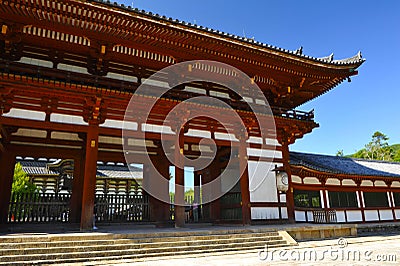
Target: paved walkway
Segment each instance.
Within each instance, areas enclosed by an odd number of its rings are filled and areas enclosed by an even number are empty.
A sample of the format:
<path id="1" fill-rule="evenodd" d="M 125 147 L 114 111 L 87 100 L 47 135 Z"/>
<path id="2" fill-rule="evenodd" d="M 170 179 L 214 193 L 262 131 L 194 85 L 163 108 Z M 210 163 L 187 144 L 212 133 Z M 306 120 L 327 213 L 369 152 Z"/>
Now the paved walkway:
<path id="1" fill-rule="evenodd" d="M 299 242 L 299 246 L 288 248 L 269 249 L 239 253 L 238 252 L 197 255 L 196 257 L 190 256 L 163 257 L 151 258 L 140 261 L 129 260 L 113 261 L 104 261 L 93 263 L 85 263 L 79 265 L 133 265 L 137 266 L 158 265 L 168 265 L 179 266 L 200 265 L 204 266 L 209 265 L 296 265 L 322 265 L 326 266 L 335 265 L 400 265 L 400 234 L 397 235 L 375 236 L 369 236 L 328 240 Z"/>

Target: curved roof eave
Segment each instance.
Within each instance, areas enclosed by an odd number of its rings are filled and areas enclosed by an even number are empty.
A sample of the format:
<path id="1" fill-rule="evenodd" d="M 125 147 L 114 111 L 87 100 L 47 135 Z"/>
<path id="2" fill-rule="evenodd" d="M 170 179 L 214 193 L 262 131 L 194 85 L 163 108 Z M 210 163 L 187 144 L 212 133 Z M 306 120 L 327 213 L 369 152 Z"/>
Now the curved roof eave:
<path id="1" fill-rule="evenodd" d="M 294 51 L 285 49 L 257 41 L 252 38 L 248 38 L 224 32 L 195 24 L 190 23 L 169 17 L 163 16 L 128 6 L 103 0 L 94 0 L 92 3 L 102 4 L 110 8 L 113 8 L 122 11 L 128 12 L 128 14 L 132 14 L 132 13 L 147 17 L 151 19 L 166 23 L 176 25 L 182 26 L 187 29 L 190 29 L 224 38 L 226 40 L 237 41 L 246 46 L 251 45 L 255 48 L 260 48 L 265 51 L 265 49 L 279 53 L 275 55 L 289 55 L 292 59 L 305 60 L 311 63 L 313 62 L 319 64 L 323 67 L 329 67 L 338 68 L 344 67 L 344 69 L 356 69 L 366 60 L 361 56 L 361 52 L 354 56 L 348 58 L 337 60 L 333 60 L 333 56 L 324 57 L 320 58 L 304 55 L 302 51 L 302 47 Z"/>

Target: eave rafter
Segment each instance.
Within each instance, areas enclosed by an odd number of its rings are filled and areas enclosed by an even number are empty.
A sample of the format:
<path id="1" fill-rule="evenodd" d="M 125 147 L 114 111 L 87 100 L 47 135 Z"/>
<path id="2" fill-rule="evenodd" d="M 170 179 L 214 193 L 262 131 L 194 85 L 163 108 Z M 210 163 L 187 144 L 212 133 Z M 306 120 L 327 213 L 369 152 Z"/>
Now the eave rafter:
<path id="1" fill-rule="evenodd" d="M 129 48 L 133 48 L 152 53 L 157 56 L 166 56 L 171 59 L 164 59 L 159 62 L 145 58 L 140 59 L 144 61 L 148 60 L 148 66 L 156 70 L 183 60 L 207 59 L 220 61 L 233 65 L 246 72 L 249 76 L 254 78 L 261 88 L 266 91 L 270 90 L 269 80 L 273 77 L 279 76 L 285 87 L 279 87 L 277 93 L 265 92 L 271 99 L 284 95 L 288 87 L 293 87 L 297 99 L 289 95 L 278 103 L 292 108 L 312 98 L 320 95 L 341 82 L 347 77 L 354 74 L 354 70 L 363 62 L 359 60 L 333 64 L 325 60 L 310 59 L 298 53 L 292 53 L 269 47 L 265 48 L 254 42 L 245 42 L 236 39 L 229 35 L 223 35 L 217 31 L 213 32 L 171 21 L 163 18 L 150 15 L 146 15 L 97 2 L 65 1 L 60 2 L 47 0 L 39 3 L 15 0 L 1 3 L 4 26 L 17 20 L 24 26 L 31 25 L 48 31 L 52 30 L 90 40 L 89 54 L 96 60 L 95 67 L 87 67 L 94 73 L 103 75 L 107 72 L 106 63 L 111 60 L 120 60 L 132 63 L 135 57 L 130 58 L 117 53 L 113 48 L 119 45 Z M 43 45 L 49 44 L 49 49 L 57 45 L 51 40 L 45 42 L 37 37 L 25 37 L 27 41 L 33 41 Z M 293 81 L 293 77 L 306 78 L 306 82 Z M 319 81 L 321 85 L 311 86 L 310 83 Z M 55 33 L 47 33 L 46 37 L 53 36 Z M 258 73 L 268 73 L 262 76 Z M 70 46 L 77 45 L 73 42 Z"/>

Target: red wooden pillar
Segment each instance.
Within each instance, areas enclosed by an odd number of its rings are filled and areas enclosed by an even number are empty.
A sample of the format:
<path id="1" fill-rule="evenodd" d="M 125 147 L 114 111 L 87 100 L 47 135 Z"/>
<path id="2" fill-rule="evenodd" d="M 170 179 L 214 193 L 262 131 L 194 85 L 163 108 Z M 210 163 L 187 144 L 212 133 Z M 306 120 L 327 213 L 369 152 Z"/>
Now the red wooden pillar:
<path id="1" fill-rule="evenodd" d="M 182 157 L 184 153 L 184 138 L 183 131 L 178 129 L 177 134 L 179 134 L 178 139 L 175 144 L 175 175 L 175 200 L 174 211 L 175 227 L 185 227 L 185 217 L 184 194 L 184 166 L 183 168 L 184 163 Z"/>
<path id="2" fill-rule="evenodd" d="M 170 219 L 170 206 L 169 185 L 170 175 L 169 171 L 170 163 L 166 156 L 163 156 L 162 159 L 157 161 L 155 165 L 159 173 L 164 177 L 166 183 L 162 183 L 161 186 L 160 196 L 162 200 L 163 201 L 158 201 L 159 206 L 159 210 L 157 218 L 160 223 L 164 224 L 171 220 Z"/>
<path id="3" fill-rule="evenodd" d="M 247 146 L 246 142 L 248 138 L 246 131 L 239 136 L 239 169 L 241 174 L 240 181 L 242 204 L 242 219 L 243 225 L 249 225 L 251 222 L 250 200 L 249 183 L 248 167 Z"/>
<path id="4" fill-rule="evenodd" d="M 15 155 L 12 153 L 5 146 L 4 151 L 1 155 L 0 160 L 0 225 L 3 225 L 7 223 L 7 219 L 9 207 L 13 178 L 15 166 Z"/>
<path id="5" fill-rule="evenodd" d="M 73 182 L 71 199 L 70 206 L 70 223 L 78 223 L 81 221 L 82 205 L 83 190 L 84 172 L 84 166 L 83 164 L 85 160 L 85 152 L 83 151 L 80 157 L 74 158 L 74 167 Z"/>
<path id="6" fill-rule="evenodd" d="M 209 167 L 210 167 L 210 171 L 208 171 L 208 178 L 209 182 L 213 182 L 211 187 L 210 194 L 213 198 L 216 195 L 221 195 L 221 180 L 216 180 L 220 175 L 221 174 L 221 170 L 219 162 L 219 153 L 217 152 L 216 156 L 213 162 Z M 218 222 L 221 218 L 221 201 L 219 196 L 217 199 L 213 200 L 210 204 L 210 217 L 214 222 Z"/>
<path id="7" fill-rule="evenodd" d="M 86 141 L 86 154 L 84 162 L 84 173 L 82 201 L 82 208 L 80 226 L 81 230 L 87 230 L 93 228 L 93 217 L 95 196 L 96 178 L 97 167 L 98 147 L 98 141 L 99 129 L 97 124 L 90 124 L 87 134 Z"/>
<path id="8" fill-rule="evenodd" d="M 282 150 L 283 166 L 288 176 L 288 181 L 289 183 L 288 190 L 286 193 L 286 200 L 288 219 L 289 223 L 295 223 L 295 218 L 294 201 L 293 188 L 291 176 L 291 169 L 289 161 L 289 152 L 288 143 L 285 139 L 281 144 L 282 146 Z"/>
<path id="9" fill-rule="evenodd" d="M 158 154 L 156 159 L 152 161 L 153 165 L 144 165 L 143 174 L 144 174 L 143 178 L 144 186 L 145 188 L 149 188 L 151 192 L 149 195 L 150 215 L 150 220 L 155 222 L 160 225 L 166 224 L 169 220 L 170 215 L 169 192 L 169 161 L 160 154 Z M 161 173 L 162 177 L 157 176 Z"/>

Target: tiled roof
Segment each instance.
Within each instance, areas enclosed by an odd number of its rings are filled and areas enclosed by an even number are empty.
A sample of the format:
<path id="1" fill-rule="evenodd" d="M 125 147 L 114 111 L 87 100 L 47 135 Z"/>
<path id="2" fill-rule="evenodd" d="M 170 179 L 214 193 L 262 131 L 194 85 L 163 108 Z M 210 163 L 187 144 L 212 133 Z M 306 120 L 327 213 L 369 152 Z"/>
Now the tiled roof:
<path id="1" fill-rule="evenodd" d="M 101 165 L 101 164 L 97 166 L 97 177 L 120 178 L 132 178 L 139 179 L 143 178 L 142 169 L 137 167 L 131 167 L 131 172 L 126 165 Z M 59 172 L 50 169 L 46 166 L 52 162 L 33 160 L 23 160 L 19 159 L 18 162 L 21 163 L 22 169 L 29 175 L 59 175 Z"/>
<path id="2" fill-rule="evenodd" d="M 302 51 L 303 46 L 296 50 L 289 50 L 278 47 L 257 41 L 253 38 L 249 38 L 236 35 L 205 27 L 176 19 L 169 17 L 163 16 L 142 10 L 114 2 L 112 3 L 108 0 L 95 0 L 92 2 L 103 4 L 109 7 L 146 16 L 156 20 L 163 21 L 172 24 L 177 24 L 191 28 L 218 35 L 227 38 L 240 41 L 246 43 L 255 45 L 288 54 L 295 55 L 302 58 L 310 59 L 314 61 L 336 65 L 345 65 L 360 64 L 366 60 L 362 58 L 360 51 L 357 55 L 352 57 L 344 59 L 338 60 L 333 60 L 333 54 L 327 57 L 319 58 L 304 55 Z"/>
<path id="3" fill-rule="evenodd" d="M 318 171 L 330 173 L 341 174 L 368 176 L 397 177 L 400 177 L 400 163 L 392 162 L 368 160 L 325 155 L 312 154 L 295 152 L 290 152 L 290 164 L 296 166 L 301 166 Z"/>
<path id="4" fill-rule="evenodd" d="M 124 178 L 132 178 L 139 179 L 143 178 L 142 169 L 137 168 L 133 168 L 131 167 L 132 171 L 131 172 L 127 166 L 119 166 L 103 165 L 105 166 L 98 165 L 97 170 L 97 176 L 102 177 Z"/>
<path id="5" fill-rule="evenodd" d="M 47 167 L 47 163 L 49 163 L 44 161 L 24 160 L 18 160 L 19 163 L 21 163 L 22 168 L 24 172 L 25 172 L 29 175 L 57 175 L 58 173 L 48 169 Z"/>

